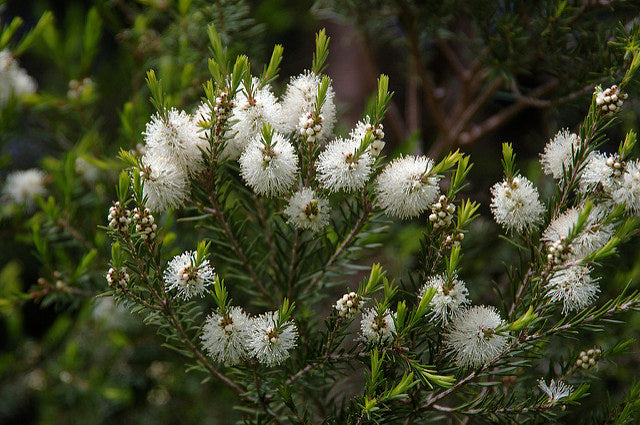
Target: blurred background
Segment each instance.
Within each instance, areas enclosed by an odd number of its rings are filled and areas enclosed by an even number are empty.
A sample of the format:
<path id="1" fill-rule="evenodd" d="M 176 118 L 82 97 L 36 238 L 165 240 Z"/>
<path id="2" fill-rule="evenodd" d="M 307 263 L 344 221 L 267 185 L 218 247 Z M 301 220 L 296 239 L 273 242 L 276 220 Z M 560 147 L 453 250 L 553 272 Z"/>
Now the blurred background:
<path id="1" fill-rule="evenodd" d="M 331 38 L 328 73 L 333 80 L 340 115 L 336 134 L 347 134 L 362 115 L 381 73 L 388 74 L 394 95 L 384 125 L 387 156 L 421 153 L 437 158 L 457 148 L 470 155 L 474 164 L 464 196 L 482 203 L 481 215 L 464 241 L 463 279 L 468 281 L 473 302 L 498 305 L 493 289 L 507 285 L 504 266 L 518 254 L 500 239 L 489 212 L 489 187 L 501 178 L 500 146 L 505 140 L 514 144 L 520 170 L 538 184 L 544 197 L 553 194 L 553 182 L 539 171 L 538 156 L 547 141 L 562 127 L 576 132 L 587 110 L 595 85 L 608 87 L 618 81 L 625 69 L 624 32 L 638 23 L 639 1 L 529 1 L 295 0 L 188 0 L 0 1 L 0 22 L 6 30 L 17 16 L 24 22 L 9 36 L 0 40 L 0 50 L 11 49 L 19 64 L 37 83 L 37 92 L 0 105 L 0 181 L 13 171 L 35 167 L 45 170 L 49 196 L 32 206 L 0 202 L 0 424 L 117 423 L 227 424 L 240 419 L 243 413 L 232 409 L 233 395 L 195 374 L 185 373 L 184 359 L 161 347 L 162 341 L 135 316 L 105 297 L 108 241 L 98 225 L 104 225 L 122 164 L 117 159 L 118 149 L 136 149 L 152 110 L 145 81 L 146 70 L 155 69 L 175 107 L 192 112 L 203 95 L 201 85 L 208 77 L 208 25 L 214 24 L 231 51 L 248 55 L 255 73 L 259 73 L 276 43 L 284 46 L 282 69 L 273 91 L 281 95 L 289 78 L 310 67 L 316 31 L 324 27 Z M 595 379 L 584 405 L 595 423 L 601 423 L 630 386 L 640 366 L 639 344 L 633 341 L 621 354 L 584 373 Z M 377 251 L 365 254 L 362 264 L 380 261 L 393 277 L 416 264 L 419 246 L 415 234 L 423 230 L 424 222 L 396 223 Z M 620 292 L 629 281 L 637 289 L 640 266 L 637 249 L 623 245 L 613 266 L 600 267 L 602 300 Z M 602 332 L 595 330 L 574 341 L 575 353 L 593 347 L 609 348 L 618 341 L 636 338 L 640 329 L 640 314 L 628 314 Z M 637 129 L 637 82 L 633 83 L 618 126 L 608 131 L 605 150 L 614 151 L 628 129 Z M 166 226 L 174 225 L 177 237 L 180 227 L 171 214 L 163 219 Z M 31 37 L 28 48 L 19 49 L 23 37 Z M 564 423 L 581 423 L 570 412 Z"/>

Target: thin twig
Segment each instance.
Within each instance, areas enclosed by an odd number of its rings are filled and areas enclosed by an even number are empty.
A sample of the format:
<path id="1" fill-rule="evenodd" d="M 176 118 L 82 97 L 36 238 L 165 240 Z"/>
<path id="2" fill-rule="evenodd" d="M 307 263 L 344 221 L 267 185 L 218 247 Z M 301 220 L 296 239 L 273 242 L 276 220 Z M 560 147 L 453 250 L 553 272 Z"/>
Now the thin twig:
<path id="1" fill-rule="evenodd" d="M 261 294 L 262 294 L 272 307 L 277 307 L 271 296 L 261 282 L 239 243 L 238 242 L 225 217 L 221 210 L 216 197 L 213 193 L 210 192 L 209 199 L 214 209 L 207 209 L 210 214 L 214 215 L 221 226 L 224 233 L 231 245 L 232 249 L 248 272 L 253 283 Z"/>
<path id="2" fill-rule="evenodd" d="M 365 225 L 372 209 L 372 205 L 370 200 L 365 198 L 362 215 L 353 228 L 341 244 L 336 249 L 317 275 L 311 281 L 303 291 L 303 294 L 311 291 L 326 274 L 335 261 L 339 258 L 352 242 Z"/>

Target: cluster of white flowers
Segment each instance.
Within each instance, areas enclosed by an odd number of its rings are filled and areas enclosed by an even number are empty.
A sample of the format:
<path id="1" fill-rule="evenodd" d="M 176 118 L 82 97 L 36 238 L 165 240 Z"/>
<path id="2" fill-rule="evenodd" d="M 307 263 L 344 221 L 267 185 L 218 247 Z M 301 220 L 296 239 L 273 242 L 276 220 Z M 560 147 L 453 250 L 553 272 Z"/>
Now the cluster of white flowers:
<path id="1" fill-rule="evenodd" d="M 640 214 L 640 162 L 636 160 L 624 162 L 616 155 L 609 155 L 595 152 L 590 158 L 580 178 L 579 188 L 582 193 L 601 192 L 611 199 L 612 202 L 617 205 L 625 205 L 628 211 L 636 215 Z"/>
<path id="2" fill-rule="evenodd" d="M 594 152 L 589 158 L 580 177 L 579 188 L 582 193 L 588 193 L 595 190 L 603 190 L 609 194 L 615 186 L 614 177 L 618 177 L 621 173 L 622 164 L 616 157 Z"/>
<path id="3" fill-rule="evenodd" d="M 231 113 L 230 119 L 233 124 L 229 131 L 232 136 L 226 143 L 221 156 L 226 159 L 237 160 L 245 149 L 256 136 L 260 134 L 263 124 L 268 124 L 274 129 L 284 130 L 282 108 L 268 85 L 259 88 L 259 81 L 256 77 L 252 79 L 253 93 L 241 83 L 239 91 L 234 100 L 234 106 Z"/>
<path id="4" fill-rule="evenodd" d="M 444 275 L 437 275 L 429 278 L 426 283 L 419 292 L 420 299 L 429 288 L 435 288 L 436 292 L 430 303 L 432 313 L 435 318 L 445 325 L 449 322 L 450 319 L 455 317 L 462 308 L 471 301 L 467 298 L 468 290 L 464 282 L 460 280 L 455 276 L 449 279 Z"/>
<path id="5" fill-rule="evenodd" d="M 309 141 L 326 140 L 332 133 L 336 119 L 335 94 L 330 84 L 326 94 L 326 99 L 320 111 L 315 111 L 315 105 L 321 82 L 320 77 L 314 73 L 307 71 L 302 74 L 292 78 L 286 89 L 282 102 L 283 128 L 284 133 L 295 132 L 314 138 Z M 311 112 L 313 122 L 309 125 L 309 116 Z M 306 131 L 311 130 L 311 135 Z"/>
<path id="6" fill-rule="evenodd" d="M 382 123 L 375 126 L 371 123 L 371 118 L 367 115 L 363 120 L 358 122 L 352 131 L 349 136 L 360 144 L 364 141 L 367 133 L 371 132 L 373 139 L 368 149 L 374 157 L 377 157 L 381 152 L 385 145 L 384 139 L 385 135 Z"/>
<path id="7" fill-rule="evenodd" d="M 200 136 L 197 120 L 185 112 L 172 109 L 165 114 L 155 114 L 147 125 L 144 133 L 145 141 L 145 152 L 142 158 L 142 167 L 140 174 L 144 181 L 144 195 L 147 200 L 147 205 L 151 210 L 160 212 L 173 207 L 180 207 L 187 198 L 190 187 L 189 178 L 197 175 L 203 169 L 202 155 L 208 148 L 208 142 Z"/>
<path id="8" fill-rule="evenodd" d="M 541 156 L 541 162 L 543 170 L 547 175 L 551 175 L 555 179 L 560 179 L 565 171 L 568 170 L 571 165 L 576 153 L 580 147 L 581 143 L 581 139 L 577 134 L 568 132 L 568 128 L 560 131 L 547 143 Z"/>
<path id="9" fill-rule="evenodd" d="M 626 163 L 625 168 L 617 187 L 611 194 L 613 200 L 616 204 L 620 205 L 624 204 L 630 212 L 636 215 L 640 214 L 640 162 L 636 161 L 631 161 Z"/>
<path id="10" fill-rule="evenodd" d="M 499 314 L 494 307 L 480 306 L 474 306 L 460 312 L 454 319 L 444 337 L 446 346 L 453 355 L 458 366 L 476 368 L 500 355 L 506 348 L 508 341 L 508 336 L 497 333 L 496 329 L 504 323 Z"/>
<path id="11" fill-rule="evenodd" d="M 161 212 L 171 208 L 179 207 L 183 205 L 188 196 L 190 187 L 187 175 L 183 171 L 176 167 L 174 162 L 169 158 L 158 155 L 149 155 L 145 154 L 142 159 L 142 167 L 140 171 L 140 175 L 144 182 L 143 195 L 146 200 L 146 206 L 154 211 Z"/>
<path id="12" fill-rule="evenodd" d="M 604 217 L 604 212 L 599 208 L 594 208 L 589 215 L 583 229 L 579 234 L 575 235 L 570 244 L 565 248 L 566 254 L 563 260 L 578 260 L 583 258 L 605 245 L 610 239 L 612 235 L 612 226 L 601 224 Z M 570 235 L 577 224 L 580 214 L 580 210 L 576 208 L 571 208 L 554 219 L 545 230 L 542 235 L 542 240 L 550 245 L 563 241 Z"/>
<path id="13" fill-rule="evenodd" d="M 148 163 L 164 162 L 168 159 L 181 171 L 192 177 L 202 170 L 202 151 L 208 149 L 208 144 L 206 140 L 200 137 L 199 128 L 193 117 L 185 112 L 174 109 L 170 109 L 165 116 L 158 114 L 154 115 L 147 125 L 144 134 L 147 151 L 145 157 Z"/>
<path id="14" fill-rule="evenodd" d="M 248 339 L 250 355 L 255 356 L 258 361 L 269 366 L 279 365 L 290 356 L 289 351 L 296 346 L 298 335 L 297 328 L 292 321 L 288 321 L 278 326 L 278 311 L 265 313 L 253 319 L 251 328 Z"/>
<path id="15" fill-rule="evenodd" d="M 343 295 L 336 303 L 334 307 L 337 311 L 339 316 L 345 318 L 349 318 L 356 314 L 363 306 L 364 302 L 355 292 L 350 292 Z"/>
<path id="16" fill-rule="evenodd" d="M 247 314 L 239 307 L 234 306 L 227 311 L 226 317 L 214 313 L 207 318 L 203 327 L 203 331 L 201 338 L 204 348 L 213 359 L 218 362 L 227 365 L 233 365 L 237 364 L 248 357 L 248 348 L 246 344 L 250 334 L 251 324 L 251 320 Z"/>
<path id="17" fill-rule="evenodd" d="M 33 206 L 36 197 L 46 195 L 45 180 L 46 175 L 42 170 L 36 169 L 27 169 L 29 170 L 15 171 L 8 175 L 3 189 L 3 193 L 10 201 L 30 207 Z"/>
<path id="18" fill-rule="evenodd" d="M 176 290 L 176 296 L 185 300 L 189 299 L 195 296 L 201 296 L 206 292 L 206 288 L 214 283 L 215 273 L 213 268 L 205 258 L 200 264 L 196 264 L 196 251 L 189 251 L 176 256 L 170 261 L 164 273 L 164 281 L 168 291 Z"/>
<path id="19" fill-rule="evenodd" d="M 560 400 L 569 396 L 573 393 L 573 388 L 562 381 L 552 379 L 548 386 L 545 382 L 541 377 L 538 381 L 538 385 L 541 390 L 548 396 L 547 403 L 555 404 Z"/>
<path id="20" fill-rule="evenodd" d="M 269 141 L 265 140 L 263 135 L 259 134 L 254 138 L 244 150 L 239 160 L 241 174 L 245 181 L 257 194 L 269 196 L 280 195 L 286 192 L 293 185 L 298 169 L 298 159 L 295 154 L 293 145 L 283 136 L 277 132 L 273 132 Z"/>
<path id="21" fill-rule="evenodd" d="M 360 142 L 354 138 L 347 139 L 337 138 L 329 143 L 325 150 L 319 155 L 317 167 L 319 181 L 331 192 L 337 192 L 343 190 L 348 192 L 358 190 L 364 187 L 369 179 L 373 158 L 369 152 L 365 151 L 360 151 Z"/>
<path id="22" fill-rule="evenodd" d="M 553 302 L 562 302 L 563 306 L 562 313 L 566 314 L 572 311 L 580 310 L 588 306 L 596 299 L 599 288 L 596 282 L 590 275 L 590 268 L 586 266 L 576 265 L 556 271 L 549 280 L 545 287 L 546 291 L 546 296 Z"/>
<path id="23" fill-rule="evenodd" d="M 279 365 L 290 356 L 290 351 L 296 346 L 298 334 L 297 328 L 293 321 L 288 321 L 278 326 L 278 311 L 264 313 L 257 317 L 251 318 L 239 307 L 230 307 L 224 316 L 217 313 L 210 314 L 204 325 L 201 340 L 206 351 L 215 361 L 228 365 L 235 365 L 251 357 L 255 357 L 259 362 L 269 366 Z"/>
<path id="24" fill-rule="evenodd" d="M 324 229 L 329 223 L 329 204 L 327 200 L 319 197 L 313 189 L 305 187 L 298 191 L 290 198 L 289 203 L 283 213 L 288 217 L 288 222 L 300 230 L 308 229 L 313 233 L 317 233 Z"/>
<path id="25" fill-rule="evenodd" d="M 509 181 L 505 180 L 494 185 L 491 189 L 492 196 L 491 209 L 497 223 L 503 226 L 506 230 L 520 233 L 525 230 L 537 226 L 542 220 L 544 211 L 544 207 L 540 201 L 538 191 L 528 179 L 518 174 Z"/>
<path id="26" fill-rule="evenodd" d="M 361 328 L 362 338 L 365 342 L 375 344 L 386 344 L 392 341 L 396 332 L 394 318 L 392 314 L 387 308 L 381 316 L 378 312 L 376 308 L 371 308 L 362 313 Z"/>
<path id="27" fill-rule="evenodd" d="M 4 107 L 11 98 L 34 93 L 36 90 L 36 83 L 34 79 L 26 73 L 26 71 L 19 66 L 8 49 L 0 51 L 0 108 Z"/>
<path id="28" fill-rule="evenodd" d="M 433 167 L 433 161 L 425 156 L 408 156 L 395 159 L 389 163 L 378 177 L 377 182 L 378 203 L 385 211 L 389 215 L 403 219 L 416 217 L 429 208 L 438 196 L 439 189 L 438 182 L 440 177 L 430 175 Z"/>

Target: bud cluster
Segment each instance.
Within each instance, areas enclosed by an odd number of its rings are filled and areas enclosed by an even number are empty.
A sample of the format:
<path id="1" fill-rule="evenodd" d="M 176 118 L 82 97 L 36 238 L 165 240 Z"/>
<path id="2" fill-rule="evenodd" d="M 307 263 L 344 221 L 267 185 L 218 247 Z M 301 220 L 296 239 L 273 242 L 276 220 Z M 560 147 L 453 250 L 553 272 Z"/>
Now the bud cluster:
<path id="1" fill-rule="evenodd" d="M 600 349 L 596 348 L 594 349 L 590 349 L 585 352 L 585 351 L 580 352 L 579 356 L 575 363 L 576 367 L 584 369 L 587 369 L 596 365 L 597 361 L 601 358 L 602 353 Z"/>
<path id="2" fill-rule="evenodd" d="M 622 106 L 624 101 L 629 96 L 625 93 L 621 93 L 617 85 L 614 85 L 602 91 L 597 90 L 596 95 L 596 105 L 600 106 L 602 111 L 605 112 L 614 111 L 618 109 Z"/>
<path id="3" fill-rule="evenodd" d="M 350 292 L 350 293 L 343 295 L 336 303 L 334 307 L 338 312 L 339 317 L 346 318 L 350 318 L 361 309 L 363 305 L 363 301 L 358 296 L 355 292 Z"/>
<path id="4" fill-rule="evenodd" d="M 433 225 L 434 230 L 445 227 L 449 226 L 452 222 L 453 218 L 453 214 L 455 211 L 455 204 L 449 203 L 447 198 L 445 195 L 441 195 L 438 201 L 431 206 L 431 213 L 429 217 L 429 220 Z"/>
<path id="5" fill-rule="evenodd" d="M 148 208 L 144 208 L 142 211 L 139 207 L 136 207 L 133 212 L 133 219 L 135 224 L 136 230 L 140 235 L 143 240 L 148 240 L 153 239 L 156 235 L 157 223 L 156 225 L 154 217 Z"/>
<path id="6" fill-rule="evenodd" d="M 314 142 L 322 130 L 322 124 L 324 120 L 323 116 L 319 114 L 316 116 L 313 112 L 309 112 L 305 115 L 302 115 L 299 120 L 299 124 L 301 136 L 306 137 L 309 142 Z"/>
<path id="7" fill-rule="evenodd" d="M 548 260 L 554 264 L 558 265 L 564 263 L 567 259 L 571 251 L 571 246 L 568 245 L 564 237 L 563 237 L 558 240 L 549 242 L 547 245 L 548 254 L 547 255 Z"/>
<path id="8" fill-rule="evenodd" d="M 220 91 L 216 99 L 216 103 L 213 109 L 214 118 L 215 126 L 213 130 L 215 136 L 218 138 L 222 137 L 228 119 L 232 111 L 234 104 L 233 100 L 229 98 L 228 92 L 224 91 Z"/>
<path id="9" fill-rule="evenodd" d="M 130 281 L 130 277 L 125 268 L 121 268 L 117 270 L 112 267 L 108 271 L 106 275 L 106 279 L 109 285 L 115 287 L 123 287 L 128 286 Z"/>
<path id="10" fill-rule="evenodd" d="M 68 88 L 67 97 L 70 99 L 77 99 L 82 97 L 85 93 L 93 88 L 93 82 L 90 78 L 86 77 L 80 81 L 74 79 L 70 80 L 68 84 Z"/>
<path id="11" fill-rule="evenodd" d="M 370 145 L 370 151 L 374 156 L 378 156 L 381 152 L 385 145 L 385 142 L 383 141 L 385 134 L 383 130 L 383 125 L 379 124 L 375 127 L 370 123 L 366 123 L 365 129 L 368 133 L 370 130 L 373 135 L 374 139 Z"/>
<path id="12" fill-rule="evenodd" d="M 619 157 L 620 156 L 616 155 L 615 156 L 607 158 L 606 163 L 608 167 L 612 168 L 614 177 L 620 177 L 622 174 L 624 170 L 624 163 L 621 162 Z"/>
<path id="13" fill-rule="evenodd" d="M 446 248 L 450 249 L 451 247 L 459 245 L 462 240 L 464 239 L 464 234 L 461 232 L 457 232 L 459 233 L 454 233 L 446 236 L 444 242 Z"/>
<path id="14" fill-rule="evenodd" d="M 120 202 L 115 202 L 113 206 L 110 207 L 108 217 L 109 227 L 115 231 L 122 232 L 126 230 L 131 222 L 131 212 L 120 204 Z"/>

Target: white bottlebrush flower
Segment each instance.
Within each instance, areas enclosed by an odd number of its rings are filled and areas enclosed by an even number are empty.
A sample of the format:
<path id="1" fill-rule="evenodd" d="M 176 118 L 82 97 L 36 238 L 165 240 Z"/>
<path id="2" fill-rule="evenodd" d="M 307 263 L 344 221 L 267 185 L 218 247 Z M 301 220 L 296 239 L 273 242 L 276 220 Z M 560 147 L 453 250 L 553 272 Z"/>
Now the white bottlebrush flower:
<path id="1" fill-rule="evenodd" d="M 186 300 L 196 296 L 202 296 L 206 290 L 206 287 L 213 284 L 215 277 L 215 272 L 207 259 L 203 260 L 200 265 L 196 265 L 196 251 L 189 251 L 176 256 L 170 261 L 164 273 L 164 280 L 168 291 L 176 291 L 177 297 Z"/>
<path id="2" fill-rule="evenodd" d="M 440 177 L 434 176 L 428 177 L 433 166 L 433 161 L 425 156 L 408 156 L 396 159 L 389 163 L 377 179 L 378 202 L 388 215 L 397 217 L 402 219 L 416 217 L 429 208 L 438 196 L 439 189 L 438 182 Z"/>
<path id="3" fill-rule="evenodd" d="M 151 121 L 147 123 L 144 135 L 147 151 L 154 156 L 164 156 L 190 176 L 194 176 L 203 169 L 202 152 L 209 148 L 208 141 L 200 137 L 201 133 L 196 121 L 188 113 L 171 108 L 168 112 L 166 119 L 158 114 L 152 116 Z"/>
<path id="4" fill-rule="evenodd" d="M 305 187 L 293 195 L 289 201 L 288 205 L 283 213 L 288 217 L 288 222 L 300 230 L 308 229 L 315 234 L 325 228 L 329 222 L 329 204 L 327 200 L 317 196 L 316 192 L 310 188 Z"/>
<path id="5" fill-rule="evenodd" d="M 608 242 L 612 235 L 612 227 L 600 224 L 604 212 L 597 208 L 593 208 L 585 224 L 583 231 L 578 234 L 572 241 L 569 246 L 569 251 L 566 259 L 578 260 L 601 248 Z M 580 210 L 576 208 L 571 208 L 560 215 L 552 221 L 542 235 L 542 240 L 549 244 L 556 242 L 561 242 L 568 237 L 571 231 L 577 223 L 580 214 Z"/>
<path id="6" fill-rule="evenodd" d="M 541 162 L 543 170 L 547 175 L 551 175 L 555 179 L 560 179 L 563 175 L 563 171 L 568 169 L 571 164 L 573 159 L 581 144 L 581 139 L 577 134 L 571 133 L 567 129 L 559 131 L 547 144 L 541 156 Z"/>
<path id="7" fill-rule="evenodd" d="M 306 122 L 309 113 L 314 111 L 318 90 L 321 84 L 320 77 L 309 71 L 304 72 L 304 73 L 292 78 L 287 87 L 282 103 L 283 122 L 282 131 L 286 133 L 294 131 L 299 134 Z M 322 118 L 322 122 L 317 130 L 314 134 L 315 139 L 326 139 L 331 135 L 336 119 L 335 92 L 330 84 L 326 94 L 326 99 L 320 111 L 317 111 Z"/>
<path id="8" fill-rule="evenodd" d="M 539 195 L 537 190 L 529 180 L 519 175 L 514 177 L 510 182 L 505 180 L 494 185 L 491 189 L 492 197 L 491 209 L 497 223 L 507 230 L 512 230 L 519 233 L 526 229 L 534 227 L 540 223 L 545 209 L 539 199 Z"/>
<path id="9" fill-rule="evenodd" d="M 383 129 L 383 124 L 378 124 L 375 128 L 371 122 L 371 118 L 367 115 L 363 120 L 358 122 L 352 131 L 349 136 L 360 143 L 362 142 L 369 131 L 372 133 L 373 139 L 368 149 L 374 157 L 378 156 L 381 152 L 385 145 L 384 139 L 385 135 Z"/>
<path id="10" fill-rule="evenodd" d="M 9 50 L 4 50 L 0 51 L 0 107 L 5 106 L 10 98 L 34 93 L 36 90 L 36 83 L 34 79 L 26 73 L 26 71 L 19 66 Z"/>
<path id="11" fill-rule="evenodd" d="M 392 314 L 388 309 L 384 311 L 383 315 L 379 315 L 376 308 L 370 308 L 362 313 L 361 328 L 362 338 L 366 343 L 381 344 L 385 344 L 392 341 L 396 332 L 394 320 Z"/>
<path id="12" fill-rule="evenodd" d="M 573 311 L 578 311 L 583 309 L 591 304 L 596 300 L 599 289 L 596 281 L 591 278 L 589 267 L 577 265 L 573 265 L 565 269 L 560 270 L 554 273 L 545 287 L 546 291 L 546 296 L 553 302 L 562 302 L 562 313 L 566 314 Z"/>
<path id="13" fill-rule="evenodd" d="M 619 205 L 624 204 L 630 212 L 636 215 L 640 214 L 640 164 L 637 160 L 628 162 L 627 163 L 623 172 L 616 189 L 611 194 L 614 202 Z"/>
<path id="14" fill-rule="evenodd" d="M 276 98 L 271 92 L 269 86 L 258 88 L 259 81 L 256 77 L 253 80 L 254 92 L 250 97 L 247 90 L 242 83 L 234 101 L 234 106 L 229 120 L 233 123 L 228 133 L 232 136 L 227 141 L 221 156 L 226 159 L 237 160 L 244 150 L 255 137 L 260 134 L 264 123 L 271 125 L 275 129 L 282 129 L 283 114 L 282 109 Z"/>
<path id="15" fill-rule="evenodd" d="M 538 385 L 541 390 L 546 394 L 548 398 L 547 403 L 555 404 L 562 399 L 570 396 L 573 392 L 573 388 L 569 385 L 560 380 L 556 381 L 552 379 L 548 386 L 545 382 L 541 377 L 538 381 Z"/>
<path id="16" fill-rule="evenodd" d="M 454 354 L 456 364 L 461 367 L 478 367 L 493 359 L 504 351 L 508 342 L 507 336 L 496 333 L 496 329 L 504 323 L 494 307 L 480 306 L 474 306 L 459 313 L 454 319 L 445 337 L 445 344 L 450 352 Z"/>
<path id="17" fill-rule="evenodd" d="M 614 157 L 597 152 L 590 154 L 590 158 L 585 167 L 580 177 L 579 186 L 579 191 L 583 193 L 588 193 L 595 190 L 604 190 L 605 193 L 611 193 L 615 186 L 615 179 L 616 169 L 614 166 L 619 165 Z"/>
<path id="18" fill-rule="evenodd" d="M 36 169 L 27 169 L 29 170 L 15 171 L 8 175 L 3 190 L 4 195 L 11 201 L 28 206 L 32 206 L 37 196 L 44 196 L 46 192 L 45 183 L 45 174 L 42 170 Z"/>
<path id="19" fill-rule="evenodd" d="M 290 357 L 289 351 L 295 347 L 298 335 L 297 327 L 292 321 L 288 321 L 283 324 L 277 330 L 278 311 L 265 313 L 253 319 L 249 336 L 247 341 L 251 355 L 256 357 L 259 362 L 271 366 L 278 365 Z"/>
<path id="20" fill-rule="evenodd" d="M 247 340 L 250 334 L 251 320 L 244 311 L 239 307 L 235 306 L 228 309 L 226 318 L 219 314 L 215 313 L 211 314 L 206 320 L 204 324 L 201 339 L 203 346 L 209 355 L 213 360 L 226 365 L 236 365 L 248 356 Z"/>
<path id="21" fill-rule="evenodd" d="M 360 141 L 353 139 L 347 139 L 337 138 L 328 144 L 325 150 L 319 155 L 317 164 L 318 178 L 323 185 L 332 192 L 336 192 L 343 190 L 348 192 L 361 189 L 368 182 L 373 162 L 373 158 L 369 152 L 361 152 L 356 155 L 357 150 L 360 146 Z"/>
<path id="22" fill-rule="evenodd" d="M 249 186 L 259 195 L 273 196 L 285 193 L 293 183 L 298 169 L 298 158 L 291 143 L 279 133 L 273 131 L 270 142 L 267 146 L 264 139 L 260 132 L 247 146 L 239 160 L 241 175 Z"/>
<path id="23" fill-rule="evenodd" d="M 187 198 L 189 193 L 190 187 L 187 175 L 183 169 L 178 167 L 171 159 L 163 155 L 154 155 L 148 152 L 142 158 L 143 168 L 139 171 L 144 183 L 143 190 L 143 194 L 146 199 L 146 206 L 155 212 L 161 212 L 171 208 L 176 208 L 182 206 Z"/>
<path id="24" fill-rule="evenodd" d="M 445 275 L 437 275 L 429 278 L 420 291 L 419 298 L 422 298 L 427 289 L 432 287 L 436 289 L 436 292 L 430 303 L 432 313 L 435 318 L 445 325 L 449 322 L 450 318 L 455 317 L 461 308 L 471 301 L 467 298 L 468 290 L 464 282 L 454 277 L 448 282 Z"/>

